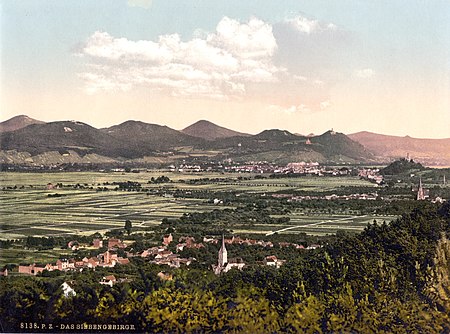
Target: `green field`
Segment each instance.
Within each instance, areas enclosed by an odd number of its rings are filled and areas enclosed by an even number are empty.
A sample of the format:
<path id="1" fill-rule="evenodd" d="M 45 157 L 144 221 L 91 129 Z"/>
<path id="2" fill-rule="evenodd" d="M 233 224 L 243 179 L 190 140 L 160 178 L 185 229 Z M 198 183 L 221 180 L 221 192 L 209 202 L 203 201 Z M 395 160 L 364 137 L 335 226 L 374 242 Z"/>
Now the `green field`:
<path id="1" fill-rule="evenodd" d="M 0 239 L 16 239 L 28 236 L 58 236 L 70 234 L 91 234 L 95 232 L 105 232 L 111 229 L 124 227 L 124 221 L 128 219 L 133 221 L 134 230 L 148 229 L 160 223 L 163 218 L 176 218 L 185 213 L 212 210 L 218 208 L 223 209 L 227 206 L 216 206 L 204 199 L 180 198 L 167 198 L 161 195 L 149 195 L 145 192 L 111 191 L 95 191 L 106 183 L 130 181 L 139 182 L 148 190 L 159 189 L 194 191 L 226 192 L 231 190 L 236 192 L 262 194 L 288 189 L 296 189 L 318 191 L 328 191 L 343 186 L 362 186 L 373 187 L 374 185 L 355 177 L 310 177 L 275 179 L 246 179 L 250 174 L 190 173 L 176 173 L 165 171 L 150 171 L 152 172 L 128 173 L 113 172 L 109 173 L 93 172 L 53 173 L 0 173 L 0 183 L 2 190 L 0 194 Z M 238 226 L 234 233 L 248 232 L 267 233 L 279 231 L 278 233 L 296 233 L 303 232 L 320 235 L 334 233 L 338 230 L 359 231 L 375 219 L 379 221 L 390 221 L 394 217 L 386 217 L 327 215 L 316 215 L 297 212 L 289 215 L 290 220 L 289 225 L 277 226 L 264 225 Z M 165 184 L 148 184 L 148 180 L 162 175 L 168 176 L 173 182 Z M 203 182 L 199 184 L 188 184 L 190 179 L 218 178 L 219 182 Z M 47 190 L 47 183 L 63 183 L 63 188 Z M 71 186 L 80 184 L 94 189 L 75 189 Z M 62 197 L 49 197 L 48 194 L 58 194 Z M 109 190 L 116 186 L 108 185 Z"/>

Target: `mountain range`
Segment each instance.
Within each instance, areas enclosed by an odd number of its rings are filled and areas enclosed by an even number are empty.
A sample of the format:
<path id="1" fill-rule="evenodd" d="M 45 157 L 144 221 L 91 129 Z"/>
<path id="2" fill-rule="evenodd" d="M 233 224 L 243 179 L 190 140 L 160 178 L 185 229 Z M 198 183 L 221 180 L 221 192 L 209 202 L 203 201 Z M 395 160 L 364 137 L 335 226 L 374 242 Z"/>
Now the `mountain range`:
<path id="1" fill-rule="evenodd" d="M 409 157 L 414 160 L 430 166 L 436 165 L 443 165 L 450 166 L 450 138 L 440 139 L 421 139 L 408 136 L 403 137 L 378 134 L 370 132 L 364 131 L 348 135 L 349 138 L 360 143 L 377 156 L 381 158 L 393 159 L 400 157 Z"/>
<path id="2" fill-rule="evenodd" d="M 311 136 L 304 136 L 277 129 L 265 130 L 258 134 L 252 135 L 234 131 L 204 120 L 199 121 L 180 131 L 164 126 L 131 120 L 106 128 L 98 129 L 79 121 L 61 121 L 45 123 L 22 115 L 0 123 L 0 163 L 21 164 L 93 163 L 120 162 L 126 161 L 163 164 L 183 159 L 220 159 L 231 158 L 236 161 L 269 161 L 277 163 L 286 163 L 294 161 L 313 161 L 334 163 L 376 162 L 380 159 L 389 159 L 393 153 L 405 157 L 407 151 L 413 154 L 421 152 L 421 157 L 435 159 L 434 152 L 450 152 L 448 140 L 437 140 L 413 139 L 406 141 L 394 137 L 398 145 L 391 144 L 390 137 L 365 132 L 349 135 L 328 131 L 321 135 Z M 428 142 L 427 151 L 420 152 L 420 141 Z M 450 156 L 447 163 L 445 159 L 439 162 L 450 164 Z M 415 150 L 407 150 L 414 144 Z M 378 138 L 385 140 L 383 145 Z M 438 148 L 432 143 L 439 143 Z"/>

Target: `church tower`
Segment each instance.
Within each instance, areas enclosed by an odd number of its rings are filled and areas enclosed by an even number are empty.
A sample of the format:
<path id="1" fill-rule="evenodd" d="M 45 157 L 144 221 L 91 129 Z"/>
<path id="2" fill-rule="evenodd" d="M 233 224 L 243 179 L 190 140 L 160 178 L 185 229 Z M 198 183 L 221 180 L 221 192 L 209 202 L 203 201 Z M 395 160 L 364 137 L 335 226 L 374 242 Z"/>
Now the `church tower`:
<path id="1" fill-rule="evenodd" d="M 224 236 L 222 236 L 222 245 L 219 251 L 218 258 L 218 266 L 223 268 L 228 261 L 227 256 L 227 251 L 225 245 Z"/>
<path id="2" fill-rule="evenodd" d="M 425 196 L 424 191 L 422 184 L 421 178 L 420 177 L 419 184 L 417 195 L 417 200 L 425 200 Z"/>

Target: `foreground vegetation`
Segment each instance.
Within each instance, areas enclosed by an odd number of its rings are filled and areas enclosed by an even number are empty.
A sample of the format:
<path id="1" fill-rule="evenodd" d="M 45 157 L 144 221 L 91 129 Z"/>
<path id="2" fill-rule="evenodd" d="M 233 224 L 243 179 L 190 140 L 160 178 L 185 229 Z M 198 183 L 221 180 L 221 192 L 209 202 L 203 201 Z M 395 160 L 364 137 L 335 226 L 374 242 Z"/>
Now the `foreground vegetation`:
<path id="1" fill-rule="evenodd" d="M 416 209 L 390 224 L 374 224 L 367 227 L 361 234 L 344 236 L 315 251 L 304 252 L 278 269 L 266 267 L 254 267 L 241 271 L 234 270 L 217 277 L 209 270 L 190 268 L 175 270 L 171 281 L 162 281 L 155 274 L 161 269 L 145 263 L 134 263 L 128 270 L 134 270 L 134 280 L 117 284 L 111 288 L 98 285 L 98 276 L 103 272 L 85 272 L 53 277 L 2 277 L 0 281 L 0 306 L 2 330 L 10 332 L 25 332 L 22 322 L 44 324 L 134 324 L 139 332 L 200 332 L 253 333 L 298 332 L 317 333 L 336 332 L 435 333 L 450 332 L 450 289 L 449 285 L 450 261 L 450 203 L 437 208 L 431 205 Z M 60 284 L 70 280 L 77 294 L 71 297 L 63 297 Z"/>

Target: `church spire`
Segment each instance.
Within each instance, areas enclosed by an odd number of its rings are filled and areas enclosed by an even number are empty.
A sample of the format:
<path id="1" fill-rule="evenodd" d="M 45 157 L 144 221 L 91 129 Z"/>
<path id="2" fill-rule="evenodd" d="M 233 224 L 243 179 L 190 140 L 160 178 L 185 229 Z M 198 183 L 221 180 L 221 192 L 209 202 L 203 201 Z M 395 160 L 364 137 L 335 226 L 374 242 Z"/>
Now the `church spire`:
<path id="1" fill-rule="evenodd" d="M 223 236 L 222 234 L 222 245 L 220 249 L 219 248 L 218 261 L 218 265 L 223 268 L 228 261 L 227 258 L 227 250 L 225 246 L 224 234 Z"/>
<path id="2" fill-rule="evenodd" d="M 424 200 L 425 198 L 424 190 L 422 185 L 421 176 L 419 180 L 419 185 L 417 195 L 417 200 Z"/>

